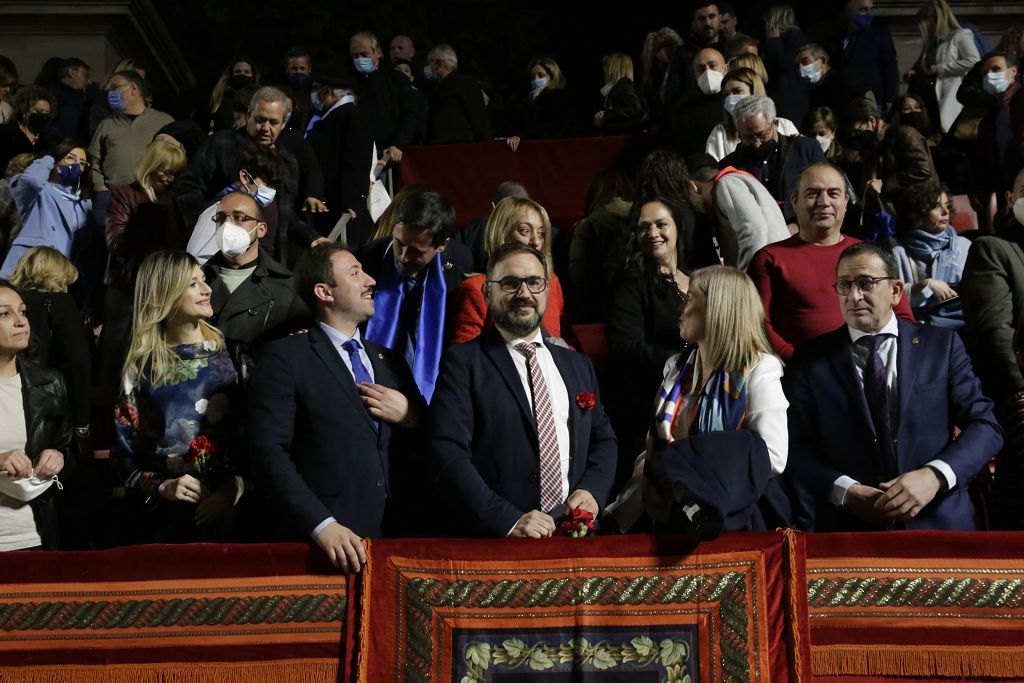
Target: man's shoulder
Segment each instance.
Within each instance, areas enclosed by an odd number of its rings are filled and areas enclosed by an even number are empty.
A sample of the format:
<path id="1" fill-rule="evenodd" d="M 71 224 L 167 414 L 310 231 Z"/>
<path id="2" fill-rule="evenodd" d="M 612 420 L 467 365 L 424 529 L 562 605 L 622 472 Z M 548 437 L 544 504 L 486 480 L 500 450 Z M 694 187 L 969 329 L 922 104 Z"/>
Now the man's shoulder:
<path id="1" fill-rule="evenodd" d="M 849 338 L 847 329 L 845 325 L 836 329 L 822 334 L 799 346 L 794 353 L 791 367 L 796 368 L 808 366 L 826 359 L 842 351 L 849 346 Z"/>
<path id="2" fill-rule="evenodd" d="M 311 335 L 316 333 L 312 328 L 307 331 L 268 341 L 262 347 L 260 364 L 271 358 L 275 358 L 282 362 L 289 364 L 294 360 L 300 358 L 303 354 L 311 352 Z"/>
<path id="3" fill-rule="evenodd" d="M 352 249 L 352 253 L 358 259 L 365 270 L 373 275 L 381 262 L 386 251 L 392 240 L 389 236 L 371 240 Z"/>
<path id="4" fill-rule="evenodd" d="M 775 259 L 782 258 L 796 251 L 803 251 L 808 247 L 808 243 L 804 242 L 798 235 L 792 235 L 786 239 L 766 245 L 758 251 L 758 255 Z"/>

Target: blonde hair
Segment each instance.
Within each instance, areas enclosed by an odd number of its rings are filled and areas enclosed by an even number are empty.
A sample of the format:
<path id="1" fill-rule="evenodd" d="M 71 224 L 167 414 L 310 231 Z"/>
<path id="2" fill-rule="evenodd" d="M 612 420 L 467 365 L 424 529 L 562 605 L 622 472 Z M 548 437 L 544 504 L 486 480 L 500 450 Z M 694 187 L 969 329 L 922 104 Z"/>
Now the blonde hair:
<path id="1" fill-rule="evenodd" d="M 485 228 L 484 241 L 484 250 L 488 258 L 495 253 L 500 246 L 512 241 L 511 234 L 525 212 L 530 211 L 536 212 L 540 218 L 545 231 L 543 245 L 541 251 L 544 255 L 548 271 L 553 273 L 552 252 L 552 229 L 548 214 L 544 207 L 535 201 L 525 198 L 510 196 L 502 200 L 496 205 L 489 218 Z"/>
<path id="2" fill-rule="evenodd" d="M 795 13 L 792 6 L 787 3 L 777 3 L 766 8 L 762 14 L 762 18 L 767 32 L 776 29 L 781 33 L 791 29 L 798 28 Z"/>
<path id="3" fill-rule="evenodd" d="M 532 60 L 528 66 L 528 73 L 532 71 L 534 67 L 538 66 L 548 73 L 550 80 L 545 89 L 551 90 L 564 89 L 567 85 L 566 79 L 558 65 L 552 58 L 545 57 Z"/>
<path id="4" fill-rule="evenodd" d="M 670 27 L 662 27 L 661 29 L 651 32 L 646 35 L 642 51 L 641 60 L 643 71 L 643 76 L 646 82 L 651 79 L 656 53 L 663 48 L 670 45 L 676 49 L 684 43 L 678 33 Z"/>
<path id="5" fill-rule="evenodd" d="M 24 289 L 48 292 L 67 292 L 68 286 L 78 279 L 78 269 L 59 251 L 51 247 L 37 246 L 26 251 L 18 261 L 10 278 L 11 284 Z"/>
<path id="6" fill-rule="evenodd" d="M 689 286 L 690 296 L 698 292 L 704 299 L 706 344 L 708 352 L 707 361 L 712 368 L 731 373 L 745 371 L 757 362 L 761 353 L 774 353 L 767 339 L 764 326 L 765 318 L 762 302 L 750 277 L 737 268 L 726 266 L 710 266 L 698 270 L 691 275 Z"/>
<path id="7" fill-rule="evenodd" d="M 933 36 L 942 36 L 954 30 L 960 30 L 961 26 L 946 0 L 928 0 L 916 13 L 919 30 L 923 38 L 927 39 Z M 934 26 L 934 32 L 931 31 Z"/>
<path id="8" fill-rule="evenodd" d="M 614 53 L 605 56 L 602 61 L 605 83 L 616 83 L 623 78 L 634 80 L 633 62 L 629 55 L 621 53 Z"/>
<path id="9" fill-rule="evenodd" d="M 139 380 L 146 379 L 155 387 L 165 383 L 178 356 L 169 347 L 165 338 L 166 323 L 178 310 L 181 298 L 189 286 L 193 270 L 198 264 L 194 257 L 184 251 L 163 250 L 152 253 L 144 259 L 139 269 L 134 296 L 131 341 L 123 369 L 123 380 L 134 385 Z M 219 330 L 203 319 L 198 322 L 204 340 L 213 343 L 213 351 L 224 349 L 224 339 Z"/>
<path id="10" fill-rule="evenodd" d="M 729 60 L 728 65 L 730 73 L 735 68 L 744 68 L 752 70 L 762 80 L 763 84 L 767 84 L 769 80 L 766 68 L 761 58 L 757 55 L 746 53 L 742 53 Z M 726 79 L 730 75 L 727 72 Z"/>
<path id="11" fill-rule="evenodd" d="M 135 169 L 135 178 L 152 202 L 156 202 L 157 198 L 152 186 L 151 178 L 152 174 L 164 168 L 168 168 L 177 174 L 186 167 L 186 153 L 177 145 L 163 141 L 153 141 L 146 148 L 143 155 Z"/>

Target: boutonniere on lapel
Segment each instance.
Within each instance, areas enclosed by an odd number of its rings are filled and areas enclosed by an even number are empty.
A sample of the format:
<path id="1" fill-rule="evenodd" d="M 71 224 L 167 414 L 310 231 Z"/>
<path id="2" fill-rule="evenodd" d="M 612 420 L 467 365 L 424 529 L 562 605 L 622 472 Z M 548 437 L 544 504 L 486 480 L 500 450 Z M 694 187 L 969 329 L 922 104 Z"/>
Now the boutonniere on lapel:
<path id="1" fill-rule="evenodd" d="M 576 397 L 576 402 L 580 409 L 585 410 L 589 410 L 595 407 L 596 403 L 596 395 L 592 392 L 583 391 L 577 394 Z"/>

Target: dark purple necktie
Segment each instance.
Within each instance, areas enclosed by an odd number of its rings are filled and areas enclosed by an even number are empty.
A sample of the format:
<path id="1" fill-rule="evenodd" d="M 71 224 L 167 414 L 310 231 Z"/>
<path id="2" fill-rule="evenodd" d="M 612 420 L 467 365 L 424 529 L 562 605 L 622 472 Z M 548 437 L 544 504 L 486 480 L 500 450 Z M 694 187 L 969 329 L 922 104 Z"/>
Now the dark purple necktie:
<path id="1" fill-rule="evenodd" d="M 897 463 L 893 439 L 893 422 L 887 385 L 887 369 L 886 362 L 879 353 L 882 343 L 887 339 L 895 337 L 890 334 L 877 334 L 877 335 L 861 337 L 856 343 L 869 350 L 863 374 L 864 392 L 878 441 L 882 460 L 880 472 L 886 481 L 898 475 Z"/>

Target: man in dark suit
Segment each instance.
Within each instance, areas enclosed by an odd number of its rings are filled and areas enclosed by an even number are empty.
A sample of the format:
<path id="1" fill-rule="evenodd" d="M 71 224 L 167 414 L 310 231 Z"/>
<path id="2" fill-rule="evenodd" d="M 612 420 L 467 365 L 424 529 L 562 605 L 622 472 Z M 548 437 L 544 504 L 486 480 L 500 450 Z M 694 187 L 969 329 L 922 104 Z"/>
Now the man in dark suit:
<path id="1" fill-rule="evenodd" d="M 436 192 L 423 191 L 410 194 L 399 205 L 392 237 L 370 241 L 354 251 L 366 270 L 376 281 L 376 314 L 366 327 L 366 338 L 398 352 L 412 369 L 422 395 L 429 401 L 434 389 L 444 341 L 448 299 L 465 276 L 463 271 L 450 256 L 449 249 L 466 247 L 451 239 L 456 216 L 451 204 Z"/>
<path id="2" fill-rule="evenodd" d="M 874 243 L 855 243 L 840 256 L 835 287 L 846 325 L 799 348 L 786 375 L 786 394 L 789 399 L 790 467 L 787 474 L 798 493 L 801 525 L 816 531 L 860 531 L 898 528 L 960 530 L 975 529 L 966 485 L 1002 447 L 1001 431 L 993 413 L 993 403 L 984 396 L 959 337 L 947 329 L 914 325 L 897 319 L 892 310 L 905 291 L 892 252 Z M 954 440 L 954 428 L 962 430 Z"/>
<path id="3" fill-rule="evenodd" d="M 426 63 L 431 70 L 431 80 L 435 82 L 431 92 L 430 115 L 426 143 L 431 144 L 442 144 L 484 142 L 492 140 L 492 128 L 484 94 L 479 84 L 473 79 L 459 72 L 457 55 L 450 45 L 440 44 L 433 47 L 427 54 Z"/>
<path id="4" fill-rule="evenodd" d="M 367 241 L 373 228 L 373 221 L 367 208 L 370 170 L 374 160 L 374 141 L 363 111 L 357 104 L 351 81 L 336 69 L 328 67 L 314 75 L 313 89 L 319 117 L 309 133 L 308 141 L 315 153 L 324 177 L 325 196 L 328 212 L 317 217 L 321 233 L 328 234 L 344 212 L 352 216 L 348 224 L 347 244 L 358 245 Z"/>
<path id="5" fill-rule="evenodd" d="M 495 327 L 476 340 L 447 349 L 431 408 L 430 459 L 438 478 L 440 498 L 450 502 L 456 514 L 460 532 L 491 536 L 549 537 L 555 532 L 557 518 L 567 509 L 584 508 L 596 516 L 610 494 L 616 467 L 616 440 L 597 395 L 598 387 L 593 367 L 587 357 L 544 340 L 539 326 L 547 304 L 548 273 L 543 256 L 531 247 L 514 242 L 502 246 L 491 256 L 484 288 Z"/>
<path id="6" fill-rule="evenodd" d="M 351 253 L 335 245 L 319 245 L 311 249 L 296 268 L 297 288 L 318 321 L 305 335 L 295 335 L 267 344 L 259 359 L 250 388 L 249 435 L 253 471 L 262 488 L 267 491 L 292 536 L 299 538 L 312 537 L 334 564 L 346 572 L 359 571 L 366 560 L 361 538 L 381 536 L 392 501 L 392 469 L 403 433 L 415 426 L 423 404 L 403 358 L 383 347 L 362 339 L 358 326 L 374 314 L 373 290 L 375 283 Z"/>

